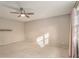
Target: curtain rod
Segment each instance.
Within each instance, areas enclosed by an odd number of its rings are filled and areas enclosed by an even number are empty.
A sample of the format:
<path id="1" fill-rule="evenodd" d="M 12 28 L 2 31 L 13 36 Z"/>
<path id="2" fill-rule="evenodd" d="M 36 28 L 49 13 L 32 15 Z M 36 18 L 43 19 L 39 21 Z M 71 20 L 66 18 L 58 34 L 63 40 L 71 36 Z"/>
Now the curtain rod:
<path id="1" fill-rule="evenodd" d="M 74 8 L 78 8 L 77 7 L 79 3 L 79 1 L 76 1 L 74 7 Z"/>

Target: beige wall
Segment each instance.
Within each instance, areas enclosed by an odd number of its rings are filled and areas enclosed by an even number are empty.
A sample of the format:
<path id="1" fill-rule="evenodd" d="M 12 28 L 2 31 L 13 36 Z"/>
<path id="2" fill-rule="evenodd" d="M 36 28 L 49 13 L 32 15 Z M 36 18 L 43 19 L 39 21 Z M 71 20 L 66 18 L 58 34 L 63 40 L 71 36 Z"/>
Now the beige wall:
<path id="1" fill-rule="evenodd" d="M 63 57 L 69 57 L 68 54 L 68 37 L 69 33 L 68 35 L 69 29 L 69 19 L 70 21 L 69 17 L 71 16 L 67 15 L 62 15 L 64 16 L 53 17 L 45 19 L 45 20 L 43 19 L 32 21 L 25 23 L 25 25 L 22 23 L 17 22 L 13 21 L 4 20 L 0 20 L 0 28 L 8 28 L 14 30 L 11 32 L 0 32 L 0 45 L 2 44 L 6 44 L 14 42 L 15 42 L 17 43 L 7 45 L 5 46 L 0 46 L 0 57 L 55 57 L 53 58 L 57 57 L 57 58 L 61 57 L 65 58 Z M 41 48 L 37 45 L 36 40 L 37 38 L 46 33 L 49 33 L 49 44 L 47 45 L 43 48 Z M 24 33 L 25 35 L 25 40 L 23 41 L 20 40 L 23 40 L 24 38 Z M 21 41 L 21 42 L 17 42 L 19 41 Z"/>
<path id="2" fill-rule="evenodd" d="M 70 21 L 69 15 L 62 15 L 64 16 L 53 17 L 45 19 L 38 20 L 32 21 L 25 23 L 25 35 L 27 42 L 29 42 L 37 44 L 36 41 L 37 38 L 42 35 L 46 33 L 49 33 L 49 41 L 50 45 L 49 43 L 50 47 L 51 45 L 56 46 L 62 46 L 66 47 L 67 46 L 68 48 L 68 38 L 69 32 L 68 34 L 69 30 L 69 19 Z"/>
<path id="3" fill-rule="evenodd" d="M 2 45 L 14 42 L 24 40 L 24 32 L 25 34 L 25 40 L 27 40 L 27 42 L 31 42 L 36 43 L 36 39 L 40 36 L 46 33 L 49 33 L 49 43 L 52 45 L 57 45 L 57 42 L 59 46 L 59 44 L 62 45 L 67 45 L 68 43 L 68 39 L 69 25 L 69 15 L 62 15 L 64 16 L 53 17 L 45 19 L 38 20 L 27 22 L 26 21 L 25 25 L 22 23 L 16 21 L 4 20 L 0 20 L 0 29 L 11 29 L 14 31 L 8 32 L 9 31 L 4 32 L 0 31 L 0 45 Z M 25 32 L 24 29 L 24 25 L 25 27 Z"/>
<path id="4" fill-rule="evenodd" d="M 13 31 L 0 31 L 0 45 L 8 44 L 14 42 L 24 40 L 24 24 L 16 21 L 11 21 L 13 20 L 9 21 L 11 20 L 1 20 L 0 18 L 0 29 L 11 29 Z"/>

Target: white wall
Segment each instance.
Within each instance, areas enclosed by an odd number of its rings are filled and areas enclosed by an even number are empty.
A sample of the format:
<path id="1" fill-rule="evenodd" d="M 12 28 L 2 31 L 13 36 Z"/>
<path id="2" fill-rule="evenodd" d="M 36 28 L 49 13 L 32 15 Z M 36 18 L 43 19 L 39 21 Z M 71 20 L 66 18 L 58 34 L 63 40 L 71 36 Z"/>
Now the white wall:
<path id="1" fill-rule="evenodd" d="M 11 20 L 4 20 L 0 19 L 0 29 L 11 29 L 13 31 L 0 31 L 0 45 L 3 45 L 11 43 L 18 41 L 24 40 L 24 24 L 16 21 L 11 21 L 13 20 L 9 21 Z"/>
<path id="2" fill-rule="evenodd" d="M 68 47 L 68 38 L 69 32 L 68 34 L 69 30 L 69 24 L 70 16 L 68 15 L 62 15 L 64 16 L 53 17 L 49 18 L 44 20 L 44 19 L 32 21 L 25 23 L 25 35 L 27 42 L 29 42 L 37 44 L 36 41 L 37 38 L 42 35 L 46 33 L 49 33 L 49 41 L 50 45 L 49 43 L 50 47 L 51 45 L 55 46 L 59 46 Z"/>

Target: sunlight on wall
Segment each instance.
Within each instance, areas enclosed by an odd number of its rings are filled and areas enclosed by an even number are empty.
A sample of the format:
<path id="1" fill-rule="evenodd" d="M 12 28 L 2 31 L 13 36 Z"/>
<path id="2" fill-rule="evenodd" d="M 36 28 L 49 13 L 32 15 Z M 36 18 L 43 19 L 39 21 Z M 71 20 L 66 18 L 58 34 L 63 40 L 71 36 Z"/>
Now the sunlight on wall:
<path id="1" fill-rule="evenodd" d="M 36 39 L 37 43 L 41 48 L 48 44 L 49 33 L 47 33 L 43 34 L 42 36 L 40 36 Z"/>

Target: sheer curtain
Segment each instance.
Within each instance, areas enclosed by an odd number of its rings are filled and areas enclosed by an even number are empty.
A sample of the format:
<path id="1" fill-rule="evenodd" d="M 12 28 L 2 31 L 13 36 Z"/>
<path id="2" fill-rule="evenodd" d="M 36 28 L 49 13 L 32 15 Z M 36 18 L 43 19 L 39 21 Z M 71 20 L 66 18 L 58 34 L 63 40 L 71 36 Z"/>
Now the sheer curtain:
<path id="1" fill-rule="evenodd" d="M 78 26 L 79 28 L 78 23 L 78 15 L 77 8 L 73 8 L 71 15 L 71 39 L 69 39 L 69 55 L 72 57 L 78 57 Z"/>

